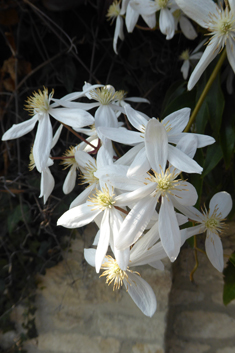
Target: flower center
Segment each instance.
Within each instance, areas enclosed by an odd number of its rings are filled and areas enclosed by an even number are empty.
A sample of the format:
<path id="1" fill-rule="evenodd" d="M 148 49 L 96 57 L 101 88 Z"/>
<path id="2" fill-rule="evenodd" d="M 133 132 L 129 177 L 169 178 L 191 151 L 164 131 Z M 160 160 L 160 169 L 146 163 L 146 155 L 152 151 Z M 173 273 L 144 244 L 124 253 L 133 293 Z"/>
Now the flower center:
<path id="1" fill-rule="evenodd" d="M 116 93 L 114 87 L 110 85 L 106 85 L 106 86 L 93 90 L 90 92 L 90 96 L 94 99 L 99 102 L 103 105 L 107 105 L 111 102 L 117 100 L 121 100 L 123 97 L 123 92 L 121 91 L 117 91 Z"/>
<path id="2" fill-rule="evenodd" d="M 83 171 L 83 176 L 80 178 L 84 179 L 82 180 L 82 184 L 97 184 L 99 180 L 99 179 L 94 176 L 94 174 L 97 170 L 97 169 L 90 161 L 86 166 Z M 94 161 L 96 165 L 96 161 L 94 159 Z"/>
<path id="3" fill-rule="evenodd" d="M 107 186 L 106 186 L 100 190 L 96 189 L 96 195 L 93 197 L 88 197 L 88 201 L 89 201 L 96 206 L 95 207 L 94 209 L 98 208 L 99 209 L 104 210 L 107 208 L 112 208 L 114 203 L 117 202 L 112 198 L 116 195 L 113 192 L 113 187 L 111 195 Z"/>
<path id="4" fill-rule="evenodd" d="M 166 8 L 169 0 L 156 0 L 156 1 L 161 9 L 164 8 Z"/>
<path id="5" fill-rule="evenodd" d="M 221 213 L 218 213 L 218 205 L 216 205 L 212 214 L 209 217 L 209 212 L 205 207 L 202 211 L 205 218 L 203 223 L 206 229 L 211 231 L 217 234 L 222 232 L 225 227 L 225 225 L 223 221 Z"/>
<path id="6" fill-rule="evenodd" d="M 158 173 L 153 170 L 154 175 L 148 173 L 150 176 L 151 177 L 146 179 L 156 183 L 157 183 L 157 187 L 156 188 L 155 193 L 160 191 L 161 192 L 161 196 L 164 196 L 169 193 L 170 194 L 171 194 L 171 190 L 181 190 L 181 188 L 177 189 L 178 184 L 181 179 L 174 180 L 178 175 L 178 173 L 175 173 L 175 168 L 171 174 L 169 167 L 165 172 L 161 169 L 161 173 Z"/>
<path id="7" fill-rule="evenodd" d="M 75 157 L 75 148 L 74 146 L 70 146 L 69 149 L 66 150 L 63 156 L 64 158 L 62 162 L 61 160 L 61 164 L 64 165 L 64 169 L 66 169 L 73 166 L 74 164 L 77 168 L 78 167 L 78 163 L 76 161 L 74 155 Z"/>
<path id="8" fill-rule="evenodd" d="M 186 50 L 182 52 L 179 58 L 182 60 L 189 60 L 189 51 L 187 48 Z"/>
<path id="9" fill-rule="evenodd" d="M 53 89 L 49 96 L 48 95 L 48 89 L 44 87 L 44 90 L 42 91 L 40 90 L 33 92 L 32 96 L 28 97 L 26 101 L 25 110 L 28 110 L 30 114 L 31 115 L 47 113 L 49 111 L 50 105 L 50 101 L 54 93 L 54 91 Z"/>
<path id="10" fill-rule="evenodd" d="M 106 16 L 107 16 L 108 20 L 112 20 L 112 21 L 120 15 L 120 1 L 115 0 L 110 6 L 108 10 L 108 12 Z"/>
<path id="11" fill-rule="evenodd" d="M 215 37 L 220 40 L 219 41 L 218 45 L 224 46 L 225 45 L 228 38 L 235 39 L 235 16 L 233 12 L 229 10 L 228 4 L 226 2 L 226 6 L 225 9 L 217 7 L 217 14 L 210 14 L 210 20 L 207 24 L 208 28 L 212 35 L 211 39 L 210 40 Z"/>
<path id="12" fill-rule="evenodd" d="M 121 288 L 123 284 L 124 281 L 126 281 L 127 291 L 128 289 L 128 284 L 131 285 L 131 284 L 128 278 L 128 272 L 134 273 L 140 276 L 139 272 L 134 271 L 130 270 L 128 266 L 126 271 L 121 270 L 116 260 L 114 259 L 109 255 L 108 254 L 105 258 L 107 259 L 107 262 L 103 263 L 101 267 L 101 269 L 102 269 L 106 270 L 100 275 L 100 277 L 107 276 L 106 280 L 106 284 L 110 285 L 111 284 L 113 283 L 113 291 Z"/>

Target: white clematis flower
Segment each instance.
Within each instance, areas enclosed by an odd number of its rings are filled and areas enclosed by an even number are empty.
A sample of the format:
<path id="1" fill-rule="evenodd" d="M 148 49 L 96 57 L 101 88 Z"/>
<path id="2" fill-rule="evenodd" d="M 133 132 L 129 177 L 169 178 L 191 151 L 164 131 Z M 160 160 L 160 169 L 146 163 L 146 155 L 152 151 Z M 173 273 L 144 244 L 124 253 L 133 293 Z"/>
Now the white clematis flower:
<path id="1" fill-rule="evenodd" d="M 197 140 L 197 147 L 199 148 L 214 143 L 215 140 L 211 137 L 198 134 L 188 134 L 182 132 L 188 122 L 190 114 L 190 108 L 184 108 L 169 115 L 160 122 L 154 118 L 150 119 L 145 115 L 135 110 L 128 105 L 125 105 L 125 110 L 127 117 L 130 122 L 139 132 L 131 131 L 124 128 L 115 128 L 101 127 L 97 130 L 111 140 L 133 146 L 136 154 L 128 170 L 128 176 L 132 176 L 146 173 L 150 168 L 149 155 L 147 158 L 146 149 L 147 144 L 151 145 L 150 149 L 158 153 L 160 158 L 162 153 L 166 154 L 169 162 L 177 169 L 190 173 L 201 173 L 202 169 L 198 164 L 183 152 L 179 152 L 171 143 L 176 144 L 186 135 L 194 136 Z M 152 128 L 146 128 L 150 124 Z M 159 160 L 158 165 L 162 165 Z"/>
<path id="2" fill-rule="evenodd" d="M 224 267 L 223 250 L 222 241 L 221 243 L 220 234 L 222 233 L 224 226 L 223 222 L 232 209 L 232 199 L 230 195 L 226 192 L 219 192 L 214 195 L 210 201 L 209 206 L 209 211 L 205 208 L 202 213 L 193 207 L 185 207 L 179 206 L 179 210 L 190 219 L 200 224 L 190 228 L 187 228 L 187 233 L 183 234 L 185 235 L 184 241 L 185 240 L 194 235 L 206 232 L 205 250 L 209 259 L 212 264 L 218 271 L 222 272 Z"/>
<path id="3" fill-rule="evenodd" d="M 113 41 L 113 48 L 115 53 L 117 54 L 117 43 L 119 37 L 122 40 L 124 40 L 123 24 L 123 20 L 122 15 L 124 15 L 124 13 L 123 9 L 120 8 L 120 1 L 116 0 L 110 6 L 108 10 L 107 16 L 108 20 L 110 20 L 113 22 L 116 18 L 116 23 Z"/>
<path id="4" fill-rule="evenodd" d="M 155 27 L 156 23 L 156 12 L 160 10 L 159 21 L 159 27 L 161 32 L 166 35 L 166 40 L 172 39 L 175 33 L 175 21 L 173 16 L 169 8 L 174 4 L 174 0 L 153 0 L 155 1 L 147 0 L 133 0 L 130 2 L 130 6 L 141 15 L 146 17 L 151 20 L 152 24 L 151 28 Z"/>
<path id="5" fill-rule="evenodd" d="M 44 88 L 43 91 L 34 92 L 32 96 L 28 98 L 26 108 L 33 116 L 32 118 L 24 122 L 12 126 L 9 130 L 5 132 L 2 138 L 3 141 L 15 139 L 24 135 L 31 131 L 38 121 L 38 127 L 33 147 L 33 154 L 36 167 L 39 172 L 42 172 L 47 166 L 47 164 L 50 153 L 52 142 L 52 128 L 50 120 L 50 115 L 60 122 L 75 128 L 80 128 L 84 126 L 91 125 L 94 123 L 94 118 L 86 111 L 78 109 L 54 108 L 58 107 L 58 103 L 50 104 L 52 98 L 53 92 L 48 95 L 48 89 Z"/>
<path id="6" fill-rule="evenodd" d="M 212 0 L 175 0 L 178 5 L 183 11 L 188 16 L 204 28 L 208 29 L 212 37 L 210 38 L 206 49 L 190 77 L 188 84 L 188 90 L 191 90 L 196 84 L 207 67 L 220 51 L 226 46 L 228 60 L 234 72 L 235 72 L 235 54 L 234 56 L 235 48 L 235 0 L 229 0 L 226 3 L 225 8 L 219 6 Z"/>
<path id="7" fill-rule="evenodd" d="M 130 269 L 131 267 L 148 264 L 158 269 L 163 270 L 164 266 L 160 259 L 167 257 L 161 243 L 161 242 L 156 243 L 159 238 L 157 224 L 156 224 L 130 249 L 130 257 L 127 268 L 123 270 L 119 265 L 118 258 L 120 254 L 117 257 L 117 250 L 113 247 L 114 258 L 107 254 L 102 263 L 101 268 L 104 271 L 100 277 L 106 276 L 106 282 L 108 285 L 113 284 L 113 290 L 119 289 L 124 285 L 129 295 L 142 312 L 147 316 L 151 317 L 155 312 L 157 307 L 157 303 L 155 295 L 152 289 L 146 281 L 141 278 L 139 273 Z M 84 249 L 84 255 L 86 260 L 91 266 L 95 266 L 96 253 L 96 249 Z"/>
<path id="8" fill-rule="evenodd" d="M 201 57 L 203 53 L 204 52 L 199 51 L 199 50 L 205 42 L 207 40 L 203 40 L 192 52 L 192 53 L 187 49 L 184 51 L 182 53 L 179 58 L 181 60 L 183 60 L 183 64 L 181 68 L 181 71 L 184 79 L 187 80 L 190 67 L 191 66 L 192 66 L 194 62 L 198 61 Z"/>

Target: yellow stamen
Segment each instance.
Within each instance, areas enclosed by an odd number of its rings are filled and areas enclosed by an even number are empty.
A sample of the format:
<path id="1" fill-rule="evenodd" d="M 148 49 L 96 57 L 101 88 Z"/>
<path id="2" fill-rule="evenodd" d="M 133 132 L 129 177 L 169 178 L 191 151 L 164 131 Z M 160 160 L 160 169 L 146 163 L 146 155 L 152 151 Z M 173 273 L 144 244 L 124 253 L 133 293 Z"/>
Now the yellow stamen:
<path id="1" fill-rule="evenodd" d="M 39 113 L 47 113 L 49 109 L 50 105 L 50 101 L 54 93 L 54 91 L 53 89 L 49 96 L 48 95 L 48 89 L 44 87 L 44 89 L 42 92 L 39 88 L 38 92 L 34 91 L 32 95 L 33 96 L 28 97 L 26 101 L 25 110 L 28 110 L 30 114 L 32 116 Z"/>
<path id="2" fill-rule="evenodd" d="M 116 260 L 114 259 L 109 255 L 108 254 L 105 258 L 107 259 L 107 262 L 103 263 L 101 267 L 101 269 L 102 269 L 106 270 L 100 275 L 100 277 L 107 276 L 106 280 L 106 284 L 110 285 L 111 284 L 113 283 L 113 291 L 119 289 L 123 286 L 124 281 L 126 281 L 127 291 L 128 289 L 128 284 L 131 285 L 131 284 L 128 278 L 128 272 L 134 273 L 140 276 L 139 272 L 134 271 L 130 270 L 128 266 L 126 271 L 121 270 Z"/>
<path id="3" fill-rule="evenodd" d="M 64 169 L 66 169 L 73 166 L 73 165 L 77 165 L 75 166 L 78 167 L 78 165 L 76 161 L 74 155 L 75 157 L 75 148 L 74 146 L 70 146 L 69 149 L 66 150 L 63 156 L 67 158 L 63 160 L 60 164 L 64 165 Z"/>
<path id="4" fill-rule="evenodd" d="M 112 192 L 111 195 L 107 186 L 107 185 L 101 190 L 96 189 L 96 193 L 94 197 L 88 197 L 88 201 L 89 201 L 96 206 L 95 207 L 93 210 L 98 209 L 104 210 L 107 208 L 112 208 L 114 203 L 116 202 L 113 198 L 115 195 L 113 191 L 114 191 L 114 188 L 112 188 Z M 93 206 L 92 204 L 91 206 Z"/>

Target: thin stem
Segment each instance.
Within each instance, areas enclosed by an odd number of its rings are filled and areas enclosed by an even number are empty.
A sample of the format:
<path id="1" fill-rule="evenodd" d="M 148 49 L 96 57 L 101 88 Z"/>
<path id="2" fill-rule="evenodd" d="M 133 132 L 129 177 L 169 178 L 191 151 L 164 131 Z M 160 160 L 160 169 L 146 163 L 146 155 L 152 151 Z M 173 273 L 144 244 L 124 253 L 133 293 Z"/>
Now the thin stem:
<path id="1" fill-rule="evenodd" d="M 195 120 L 198 113 L 208 93 L 211 87 L 211 86 L 215 79 L 226 57 L 226 50 L 224 49 L 221 56 L 220 57 L 204 89 L 193 111 L 187 126 L 186 127 L 184 131 L 184 132 L 188 132 L 190 129 Z"/>
<path id="2" fill-rule="evenodd" d="M 79 134 L 70 127 L 65 124 L 61 122 L 60 123 L 64 126 L 77 137 L 84 142 L 91 146 L 94 150 L 95 152 L 97 149 L 97 147 L 96 147 L 90 143 L 90 142 L 85 139 Z"/>
<path id="3" fill-rule="evenodd" d="M 122 212 L 127 215 L 128 215 L 129 212 L 125 210 L 118 206 L 114 206 L 116 209 Z"/>

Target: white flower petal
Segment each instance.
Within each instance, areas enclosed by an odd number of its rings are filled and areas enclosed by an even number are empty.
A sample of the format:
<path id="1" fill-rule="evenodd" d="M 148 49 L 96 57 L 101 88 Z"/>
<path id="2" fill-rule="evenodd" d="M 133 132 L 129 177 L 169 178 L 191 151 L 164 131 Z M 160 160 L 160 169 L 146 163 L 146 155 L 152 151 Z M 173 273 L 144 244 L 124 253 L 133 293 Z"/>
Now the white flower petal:
<path id="1" fill-rule="evenodd" d="M 165 170 L 167 160 L 168 152 L 168 139 L 166 130 L 163 124 L 160 123 L 157 119 L 153 118 L 146 124 L 145 138 L 146 154 L 149 161 L 150 167 L 158 173 L 161 173 L 161 170 Z"/>
<path id="2" fill-rule="evenodd" d="M 231 10 L 235 15 L 235 0 L 228 0 L 230 5 Z"/>
<path id="3" fill-rule="evenodd" d="M 18 124 L 14 124 L 11 128 L 4 133 L 2 137 L 2 141 L 5 141 L 18 138 L 26 134 L 32 130 L 33 130 L 34 127 L 39 117 L 39 116 L 37 113 L 33 118 Z"/>
<path id="4" fill-rule="evenodd" d="M 56 108 L 58 109 L 50 109 L 49 113 L 57 120 L 60 122 L 75 128 L 80 128 L 85 126 L 92 125 L 94 122 L 94 118 L 91 114 L 84 110 L 80 109 Z"/>
<path id="5" fill-rule="evenodd" d="M 67 175 L 63 184 L 63 190 L 64 194 L 68 194 L 72 191 L 75 186 L 76 180 L 76 166 L 74 165 L 73 164 L 69 171 Z"/>
<path id="6" fill-rule="evenodd" d="M 127 176 L 130 177 L 141 175 L 145 174 L 150 168 L 150 164 L 147 158 L 146 151 L 146 149 L 144 148 L 139 151 L 128 169 Z"/>
<path id="7" fill-rule="evenodd" d="M 160 10 L 159 23 L 159 27 L 161 32 L 166 35 L 166 39 L 168 40 L 173 38 L 175 31 L 175 22 L 174 18 L 172 14 L 168 8 L 163 8 Z"/>
<path id="8" fill-rule="evenodd" d="M 137 239 L 141 236 L 147 225 L 154 211 L 157 202 L 157 198 L 151 197 L 146 197 L 138 202 L 132 209 L 126 217 L 120 229 L 119 237 L 116 241 L 116 246 L 120 251 L 128 247 L 137 241 Z"/>
<path id="9" fill-rule="evenodd" d="M 61 123 L 59 127 L 56 131 L 56 132 L 53 137 L 52 142 L 51 149 L 54 148 L 54 147 L 58 141 L 63 128 L 63 126 Z"/>
<path id="10" fill-rule="evenodd" d="M 155 295 L 150 285 L 144 280 L 139 276 L 133 273 L 128 273 L 128 279 L 130 283 L 128 283 L 125 279 L 124 282 L 125 286 L 129 295 L 130 295 L 132 299 L 142 312 L 147 316 L 152 317 L 156 310 L 157 306 L 156 296 Z"/>
<path id="11" fill-rule="evenodd" d="M 137 22 L 139 17 L 139 13 L 132 8 L 132 6 L 128 6 L 127 8 L 125 21 L 127 29 L 127 30 L 129 33 L 133 31 L 135 26 Z"/>
<path id="12" fill-rule="evenodd" d="M 168 159 L 170 163 L 173 166 L 178 169 L 185 172 L 190 173 L 196 173 L 201 174 L 203 169 L 199 164 L 177 148 L 170 145 L 168 145 Z"/>
<path id="13" fill-rule="evenodd" d="M 172 141 L 171 140 L 171 135 L 175 135 L 181 133 L 187 125 L 187 124 L 189 120 L 191 109 L 189 108 L 184 108 L 172 113 L 163 119 L 161 122 L 165 127 L 167 131 L 169 130 L 168 134 L 169 142 L 174 142 Z"/>
<path id="14" fill-rule="evenodd" d="M 197 37 L 197 33 L 190 21 L 185 16 L 181 16 L 180 21 L 179 19 L 180 27 L 185 37 L 191 40 L 193 40 Z"/>
<path id="15" fill-rule="evenodd" d="M 207 234 L 205 244 L 205 249 L 208 257 L 213 266 L 220 272 L 223 272 L 224 265 L 223 252 L 223 248 L 222 243 L 220 237 L 216 234 L 209 231 L 207 231 Z"/>
<path id="16" fill-rule="evenodd" d="M 96 272 L 98 273 L 99 271 L 105 256 L 108 249 L 110 237 L 110 231 L 111 233 L 110 226 L 109 218 L 110 216 L 110 211 L 109 209 L 105 209 L 103 213 L 102 221 L 101 223 L 99 240 L 96 253 L 95 262 Z"/>
<path id="17" fill-rule="evenodd" d="M 67 228 L 74 228 L 81 227 L 93 221 L 94 219 L 101 211 L 102 210 L 98 209 L 93 210 L 90 204 L 85 203 L 85 204 L 80 205 L 73 208 L 67 211 L 58 219 L 57 224 L 63 226 Z"/>
<path id="18" fill-rule="evenodd" d="M 99 127 L 97 130 L 98 133 L 110 139 L 110 140 L 114 141 L 128 145 L 133 145 L 137 143 L 143 142 L 143 138 L 141 138 L 140 133 L 133 131 L 128 130 L 125 128 L 121 127 L 117 128 L 107 127 Z"/>
<path id="19" fill-rule="evenodd" d="M 129 166 L 133 161 L 138 152 L 143 148 L 145 148 L 144 143 L 142 142 L 132 148 L 127 152 L 120 158 L 115 162 L 115 164 L 120 165 L 120 164 L 127 165 Z M 127 144 L 126 141 L 125 143 Z"/>
<path id="20" fill-rule="evenodd" d="M 203 73 L 214 58 L 216 57 L 220 50 L 219 42 L 218 38 L 212 38 L 212 39 L 207 46 L 200 60 L 193 71 L 188 82 L 188 90 L 191 90 L 195 85 L 198 81 Z M 212 0 L 211 2 L 214 4 Z"/>
<path id="21" fill-rule="evenodd" d="M 215 209 L 216 207 L 217 209 L 217 214 L 221 213 L 221 215 L 222 219 L 226 217 L 230 212 L 232 208 L 232 199 L 230 194 L 226 192 L 222 191 L 224 192 L 219 192 L 214 195 L 210 201 L 209 206 L 209 216 L 211 216 Z"/>
<path id="22" fill-rule="evenodd" d="M 217 14 L 217 5 L 211 0 L 174 0 L 177 4 L 188 17 L 192 19 L 202 27 L 207 29 L 207 23 L 208 23 L 210 19 L 209 15 L 215 13 L 213 14 Z"/>
<path id="23" fill-rule="evenodd" d="M 48 161 L 50 153 L 52 142 L 52 128 L 49 116 L 48 114 L 45 114 L 42 119 L 39 120 L 38 127 L 33 147 L 33 155 L 36 167 L 39 172 L 42 172 L 47 166 Z"/>
<path id="24" fill-rule="evenodd" d="M 75 207 L 81 205 L 81 204 L 86 202 L 88 197 L 92 192 L 95 188 L 96 184 L 92 184 L 94 185 L 90 185 L 81 192 L 73 201 L 70 205 L 70 209 Z"/>
<path id="25" fill-rule="evenodd" d="M 145 117 L 143 117 L 142 113 L 134 109 L 128 104 L 126 104 L 124 108 L 125 108 L 126 116 L 127 114 L 128 119 L 132 125 L 133 126 L 138 130 L 141 131 L 143 131 L 143 127 L 145 127 L 147 123 Z"/>
<path id="26" fill-rule="evenodd" d="M 84 252 L 84 257 L 88 264 L 91 266 L 95 267 L 95 259 L 96 249 L 86 249 L 85 247 Z"/>
<path id="27" fill-rule="evenodd" d="M 167 255 L 172 262 L 176 259 L 179 253 L 181 245 L 181 237 L 179 227 L 174 209 L 172 202 L 165 197 L 162 197 L 162 201 L 159 214 L 159 232 L 162 244 L 165 250 Z"/>
<path id="28" fill-rule="evenodd" d="M 189 60 L 185 60 L 183 63 L 183 65 L 181 67 L 181 71 L 184 79 L 186 80 L 188 76 L 190 65 L 190 64 Z"/>
<path id="29" fill-rule="evenodd" d="M 55 186 L 55 182 L 53 177 L 48 167 L 41 173 L 41 193 L 39 197 L 43 197 L 43 199 L 44 205 L 47 201 L 47 200 Z"/>
<path id="30" fill-rule="evenodd" d="M 185 206 L 193 206 L 196 202 L 198 198 L 197 192 L 194 186 L 193 185 L 186 181 L 179 181 L 177 184 L 177 185 L 176 189 L 172 189 L 171 192 L 174 197 L 177 197 L 177 201 L 181 204 Z"/>

